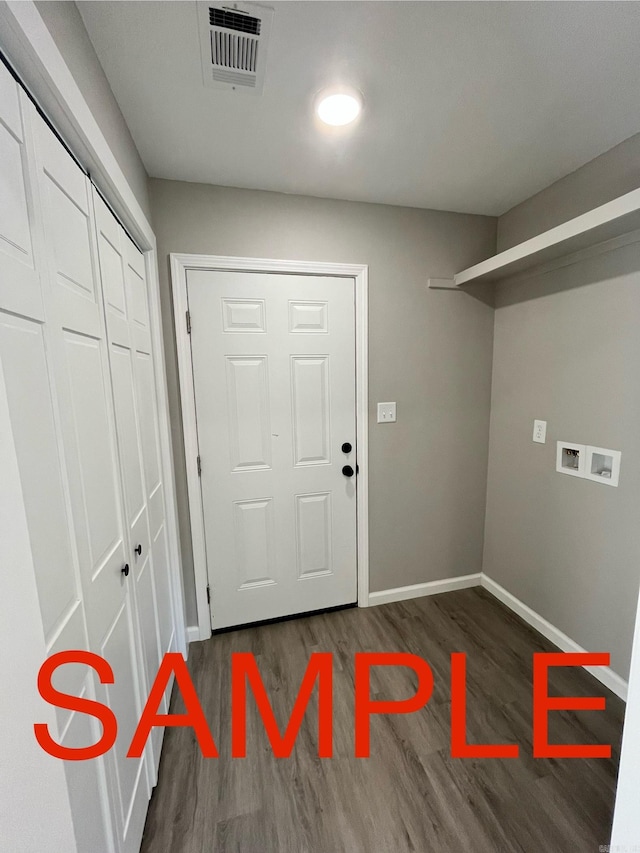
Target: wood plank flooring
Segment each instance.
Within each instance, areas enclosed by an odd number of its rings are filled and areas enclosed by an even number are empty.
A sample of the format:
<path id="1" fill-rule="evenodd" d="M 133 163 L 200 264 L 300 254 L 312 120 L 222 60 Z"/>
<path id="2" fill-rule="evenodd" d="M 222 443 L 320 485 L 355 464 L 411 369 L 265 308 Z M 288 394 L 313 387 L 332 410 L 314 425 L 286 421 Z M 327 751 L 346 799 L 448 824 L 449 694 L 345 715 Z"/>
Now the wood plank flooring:
<path id="1" fill-rule="evenodd" d="M 190 647 L 189 668 L 221 757 L 203 760 L 191 729 L 167 729 L 157 784 L 151 801 L 142 848 L 143 853 L 427 853 L 542 853 L 594 853 L 609 841 L 624 704 L 583 670 L 564 668 L 550 671 L 550 694 L 607 696 L 606 712 L 553 712 L 550 716 L 550 741 L 613 744 L 613 759 L 532 759 L 532 652 L 556 649 L 484 590 L 476 588 L 366 609 L 351 609 L 221 634 Z M 282 732 L 312 651 L 334 652 L 334 758 L 317 758 L 317 707 L 314 694 L 290 759 L 275 759 L 251 695 L 247 704 L 248 758 L 230 759 L 230 656 L 243 650 L 254 653 Z M 425 709 L 414 714 L 373 717 L 370 759 L 353 758 L 353 670 L 356 651 L 409 651 L 427 659 L 435 678 L 434 694 Z M 468 742 L 520 744 L 519 759 L 452 759 L 450 751 L 450 653 L 467 652 Z M 415 678 L 407 669 L 372 669 L 372 696 L 398 700 L 415 692 Z M 184 713 L 182 700 L 173 693 L 172 713 Z"/>

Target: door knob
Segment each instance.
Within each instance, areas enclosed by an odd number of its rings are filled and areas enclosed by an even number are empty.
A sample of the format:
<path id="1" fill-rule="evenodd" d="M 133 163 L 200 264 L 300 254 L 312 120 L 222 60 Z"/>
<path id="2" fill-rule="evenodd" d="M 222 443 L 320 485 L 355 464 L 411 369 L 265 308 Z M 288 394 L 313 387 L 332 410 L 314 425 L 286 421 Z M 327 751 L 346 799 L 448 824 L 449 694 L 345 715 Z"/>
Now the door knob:
<path id="1" fill-rule="evenodd" d="M 128 577 L 130 569 L 128 563 L 122 567 L 121 572 L 124 576 L 124 577 Z"/>
<path id="2" fill-rule="evenodd" d="M 139 544 L 134 548 L 134 551 L 139 557 L 142 553 L 142 546 L 143 545 Z"/>
<path id="3" fill-rule="evenodd" d="M 343 443 L 341 448 L 343 453 L 347 454 L 351 452 L 352 448 L 352 444 L 348 442 L 344 442 L 346 443 Z"/>
<path id="4" fill-rule="evenodd" d="M 354 471 L 353 467 L 349 465 L 345 465 L 342 469 L 342 471 L 343 475 L 349 478 L 353 477 L 354 473 Z"/>

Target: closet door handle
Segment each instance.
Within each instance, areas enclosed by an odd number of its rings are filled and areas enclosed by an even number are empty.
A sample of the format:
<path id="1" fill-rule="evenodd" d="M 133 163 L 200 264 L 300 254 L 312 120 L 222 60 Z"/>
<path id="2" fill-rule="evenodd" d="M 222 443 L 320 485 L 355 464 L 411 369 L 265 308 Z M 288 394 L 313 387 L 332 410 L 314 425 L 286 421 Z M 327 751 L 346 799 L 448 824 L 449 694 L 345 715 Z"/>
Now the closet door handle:
<path id="1" fill-rule="evenodd" d="M 139 544 L 134 548 L 134 551 L 139 557 L 142 553 L 142 546 L 143 545 Z"/>
<path id="2" fill-rule="evenodd" d="M 353 467 L 349 465 L 345 465 L 342 469 L 342 474 L 346 477 L 350 478 L 354 476 L 354 471 Z"/>
<path id="3" fill-rule="evenodd" d="M 128 577 L 130 570 L 129 564 L 127 563 L 122 567 L 121 572 L 124 576 L 125 578 Z"/>

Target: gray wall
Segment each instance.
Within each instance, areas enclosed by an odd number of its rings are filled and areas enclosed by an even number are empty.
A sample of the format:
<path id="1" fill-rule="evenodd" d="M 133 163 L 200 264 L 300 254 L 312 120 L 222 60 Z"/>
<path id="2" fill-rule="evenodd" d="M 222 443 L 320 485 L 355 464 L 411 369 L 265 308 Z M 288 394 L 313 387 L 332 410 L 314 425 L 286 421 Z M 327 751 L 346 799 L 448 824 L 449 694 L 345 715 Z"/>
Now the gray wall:
<path id="1" fill-rule="evenodd" d="M 640 387 L 634 368 L 640 361 L 640 243 L 520 283 L 504 282 L 496 292 L 491 422 L 484 562 L 484 571 L 586 649 L 611 651 L 613 670 L 627 677 L 639 578 L 640 533 L 636 517 L 640 499 L 640 468 L 635 444 L 640 428 Z M 639 133 L 502 215 L 498 221 L 498 250 L 504 249 L 640 186 L 640 137 Z M 624 451 L 619 489 L 554 473 L 556 439 L 600 445 Z M 541 447 L 530 440 L 534 417 L 548 420 L 547 444 Z"/>
<path id="2" fill-rule="evenodd" d="M 602 256 L 518 283 L 503 283 L 496 293 L 491 420 L 484 568 L 487 574 L 582 646 L 592 651 L 611 651 L 612 668 L 625 679 L 628 673 L 640 574 L 640 457 L 637 449 L 640 433 L 640 244 L 635 243 Z M 598 445 L 623 451 L 619 488 L 555 473 L 556 440 Z M 532 442 L 533 418 L 548 420 L 547 442 L 544 446 Z"/>
<path id="3" fill-rule="evenodd" d="M 502 215 L 498 221 L 498 251 L 501 251 L 602 204 L 620 195 L 640 187 L 640 134 L 636 134 Z"/>
<path id="4" fill-rule="evenodd" d="M 485 498 L 493 322 L 493 308 L 475 295 L 448 291 L 427 291 L 428 276 L 444 277 L 495 252 L 495 220 L 490 218 L 312 198 L 151 179 L 150 195 L 159 256 L 163 315 L 175 449 L 183 446 L 167 254 L 177 252 L 364 263 L 369 264 L 370 498 L 371 590 L 378 590 L 476 572 L 481 569 Z M 176 470 L 189 623 L 196 623 L 184 457 L 176 454 Z M 394 399 L 398 404 L 398 424 L 385 426 L 375 424 L 375 402 Z"/>
<path id="5" fill-rule="evenodd" d="M 147 218 L 150 219 L 147 175 L 133 140 L 88 35 L 75 2 L 60 2 L 56 0 L 37 0 L 36 6 L 85 99 Z"/>

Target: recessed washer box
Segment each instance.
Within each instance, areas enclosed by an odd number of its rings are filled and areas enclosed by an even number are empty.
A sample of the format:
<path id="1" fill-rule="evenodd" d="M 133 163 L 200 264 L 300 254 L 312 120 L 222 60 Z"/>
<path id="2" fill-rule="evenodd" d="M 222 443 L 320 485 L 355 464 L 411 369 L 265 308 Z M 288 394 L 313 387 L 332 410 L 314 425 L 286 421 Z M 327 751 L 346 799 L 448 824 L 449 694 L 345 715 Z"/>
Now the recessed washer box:
<path id="1" fill-rule="evenodd" d="M 556 470 L 561 473 L 579 477 L 584 477 L 585 466 L 586 446 L 569 442 L 557 441 Z"/>
<path id="2" fill-rule="evenodd" d="M 591 446 L 586 446 L 584 477 L 591 480 L 612 486 L 617 487 L 619 480 L 621 456 L 621 452 L 614 450 Z"/>

